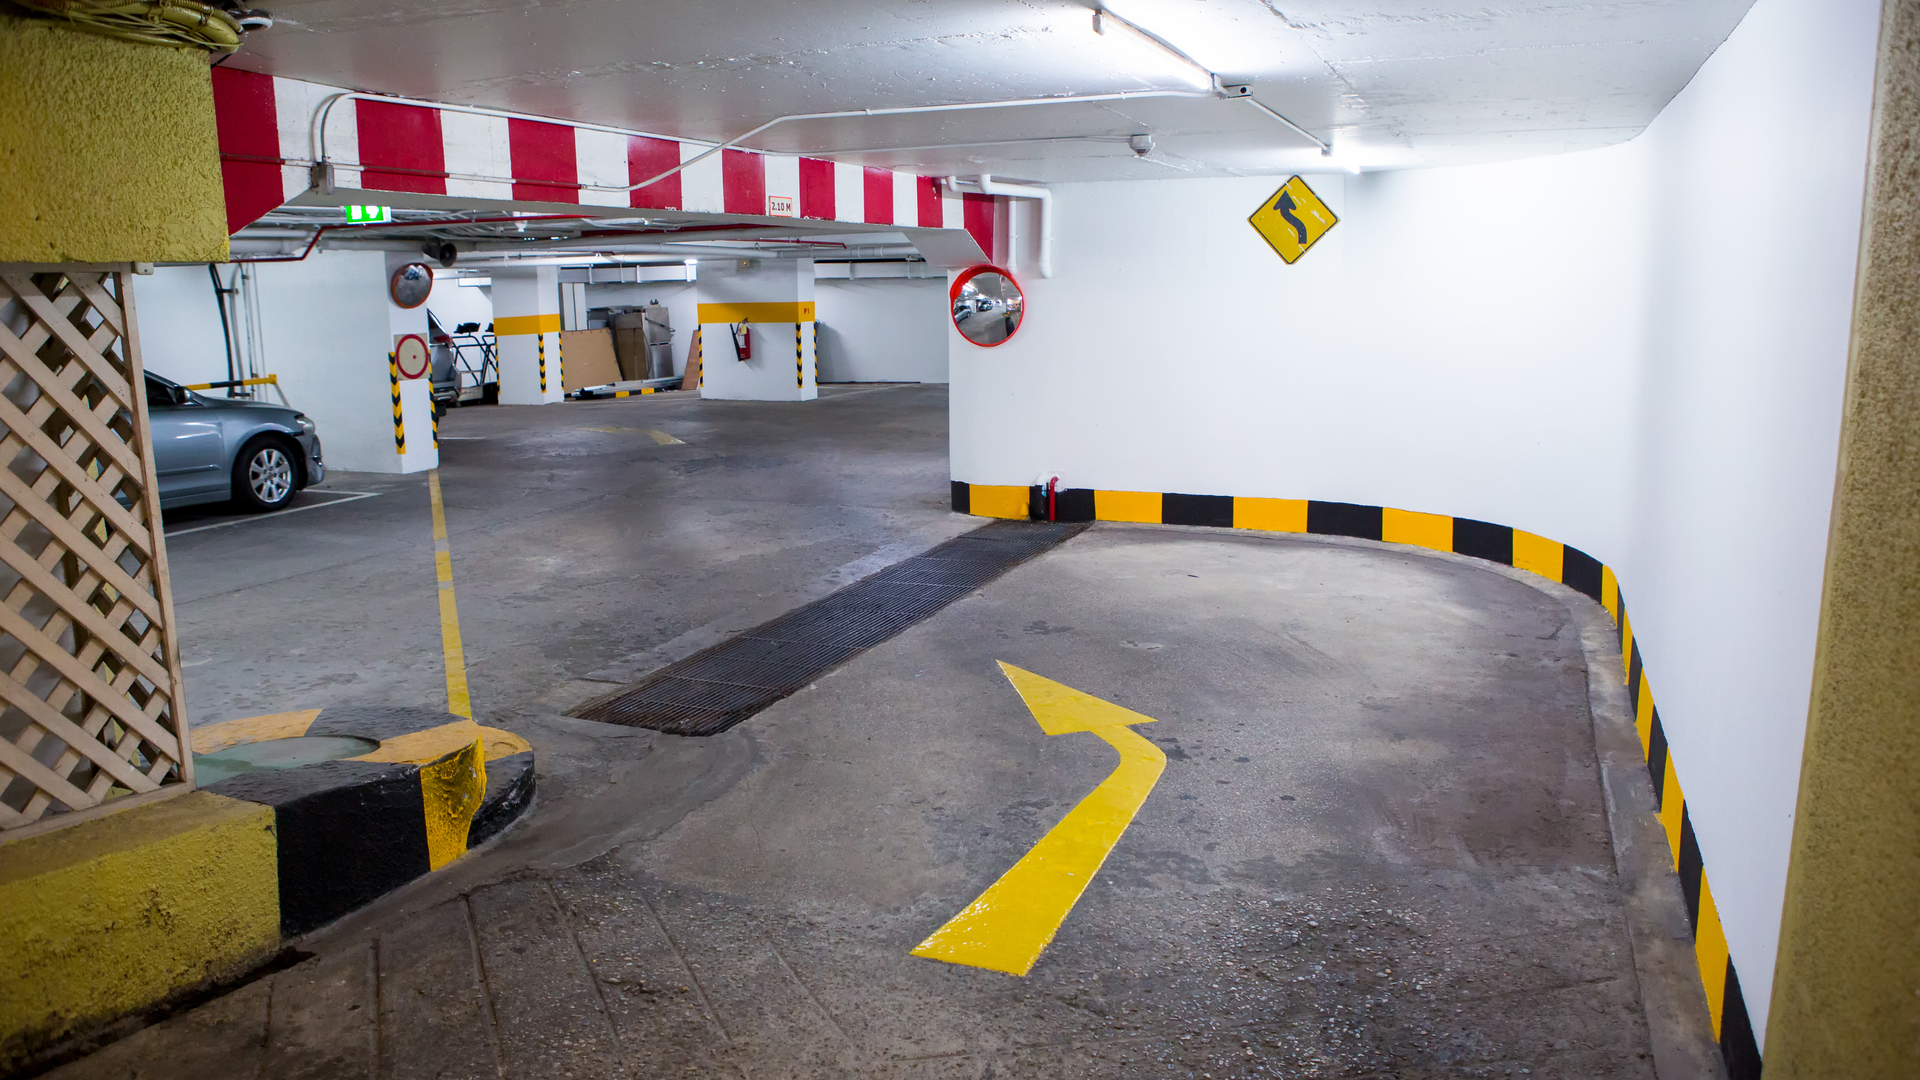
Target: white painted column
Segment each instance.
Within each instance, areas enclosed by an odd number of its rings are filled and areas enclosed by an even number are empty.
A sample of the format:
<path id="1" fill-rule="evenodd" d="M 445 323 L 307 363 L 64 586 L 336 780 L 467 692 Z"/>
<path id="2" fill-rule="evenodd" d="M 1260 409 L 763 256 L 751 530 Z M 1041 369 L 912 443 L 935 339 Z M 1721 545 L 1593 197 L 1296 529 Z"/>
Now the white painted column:
<path id="1" fill-rule="evenodd" d="M 438 449 L 431 394 L 431 363 L 419 377 L 409 379 L 399 374 L 391 359 L 391 352 L 405 335 L 417 335 L 432 349 L 428 334 L 427 305 L 404 309 L 393 302 L 390 282 L 395 272 L 406 265 L 424 261 L 417 252 L 384 252 L 384 267 L 387 277 L 381 288 L 386 292 L 389 327 L 391 338 L 388 378 L 389 400 L 393 407 L 394 435 L 390 467 L 378 470 L 409 473 L 438 468 Z"/>
<path id="2" fill-rule="evenodd" d="M 702 261 L 698 275 L 699 318 L 703 349 L 702 397 L 713 399 L 799 401 L 817 399 L 817 355 L 814 338 L 814 271 L 811 259 L 785 260 L 753 260 Z M 750 357 L 742 361 L 737 356 L 731 329 L 742 323 L 749 337 Z"/>
<path id="3" fill-rule="evenodd" d="M 491 289 L 500 376 L 500 403 L 508 405 L 544 404 L 563 401 L 560 299 L 556 266 L 494 269 Z"/>

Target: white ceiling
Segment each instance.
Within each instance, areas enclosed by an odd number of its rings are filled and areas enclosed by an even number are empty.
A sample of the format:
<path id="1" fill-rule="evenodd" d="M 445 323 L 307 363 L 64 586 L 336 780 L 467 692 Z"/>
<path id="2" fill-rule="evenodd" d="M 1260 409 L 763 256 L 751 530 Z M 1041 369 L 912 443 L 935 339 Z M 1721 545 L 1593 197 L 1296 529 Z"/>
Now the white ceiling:
<path id="1" fill-rule="evenodd" d="M 1151 50 L 1093 33 L 1090 5 L 1069 0 L 436 0 L 267 0 L 279 23 L 248 39 L 234 66 L 339 86 L 526 112 L 698 139 L 726 139 L 780 114 L 1188 86 L 1181 65 Z M 1336 146 L 1341 157 L 1369 168 L 1468 163 L 1595 147 L 1629 139 L 1649 122 L 1736 25 L 1752 0 L 1521 0 L 1476 4 L 1427 0 L 1111 0 L 1110 9 L 1156 33 L 1230 81 L 1251 81 L 1258 99 Z M 1240 101 L 1152 99 L 1121 102 L 789 124 L 749 144 L 934 173 L 980 173 L 1053 181 L 1266 173 L 1313 168 L 1319 156 L 1306 142 Z M 1137 161 L 1123 138 L 1141 132 L 1154 135 L 1156 152 Z M 946 149 L 856 153 L 859 149 L 1040 139 Z"/>

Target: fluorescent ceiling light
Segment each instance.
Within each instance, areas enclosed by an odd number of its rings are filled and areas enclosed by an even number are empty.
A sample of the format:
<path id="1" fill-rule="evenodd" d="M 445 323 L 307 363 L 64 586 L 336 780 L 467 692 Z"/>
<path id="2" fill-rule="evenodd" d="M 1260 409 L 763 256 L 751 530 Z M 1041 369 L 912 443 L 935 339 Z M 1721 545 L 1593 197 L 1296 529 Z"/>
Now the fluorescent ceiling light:
<path id="1" fill-rule="evenodd" d="M 1212 89 L 1215 83 L 1213 73 L 1166 41 L 1123 18 L 1103 9 L 1096 9 L 1093 14 L 1093 27 L 1095 32 L 1107 40 L 1128 43 L 1137 55 L 1150 55 L 1161 62 L 1161 69 L 1169 69 L 1168 60 L 1174 61 L 1169 68 L 1198 89 Z"/>

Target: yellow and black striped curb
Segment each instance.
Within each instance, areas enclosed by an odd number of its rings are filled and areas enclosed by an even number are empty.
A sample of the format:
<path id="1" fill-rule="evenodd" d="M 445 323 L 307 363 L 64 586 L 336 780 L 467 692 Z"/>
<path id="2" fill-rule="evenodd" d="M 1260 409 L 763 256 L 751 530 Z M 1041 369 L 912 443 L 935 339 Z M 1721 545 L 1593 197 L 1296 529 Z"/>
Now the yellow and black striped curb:
<path id="1" fill-rule="evenodd" d="M 215 754 L 244 744 L 305 737 L 342 737 L 366 740 L 377 748 L 352 759 L 323 761 L 294 768 L 249 771 L 202 786 L 205 792 L 273 808 L 280 935 L 291 938 L 318 928 L 451 861 L 500 832 L 529 806 L 534 792 L 534 756 L 528 743 L 514 734 L 434 709 L 395 707 L 336 707 L 243 719 L 192 729 L 195 755 Z"/>
<path id="2" fill-rule="evenodd" d="M 616 399 L 661 393 L 676 389 L 672 387 L 646 387 L 637 389 L 613 391 L 612 392 L 596 391 L 591 388 L 582 389 L 574 395 L 577 400 Z"/>
<path id="3" fill-rule="evenodd" d="M 1471 519 L 1342 502 L 1068 488 L 1054 491 L 1050 516 L 1048 493 L 1040 486 L 977 485 L 955 480 L 950 487 L 954 511 L 987 517 L 1151 523 L 1350 537 L 1419 546 L 1474 557 L 1528 571 L 1576 589 L 1603 605 L 1618 625 L 1626 680 L 1662 826 L 1669 840 L 1671 861 L 1679 876 L 1694 937 L 1696 957 L 1713 1024 L 1731 1080 L 1759 1080 L 1761 1059 L 1744 998 L 1707 880 L 1703 860 L 1619 585 L 1612 570 L 1581 550 L 1516 528 Z"/>
<path id="4" fill-rule="evenodd" d="M 390 383 L 396 453 L 405 454 L 405 438 L 402 406 L 401 401 L 400 376 L 395 353 L 389 352 L 389 361 Z"/>

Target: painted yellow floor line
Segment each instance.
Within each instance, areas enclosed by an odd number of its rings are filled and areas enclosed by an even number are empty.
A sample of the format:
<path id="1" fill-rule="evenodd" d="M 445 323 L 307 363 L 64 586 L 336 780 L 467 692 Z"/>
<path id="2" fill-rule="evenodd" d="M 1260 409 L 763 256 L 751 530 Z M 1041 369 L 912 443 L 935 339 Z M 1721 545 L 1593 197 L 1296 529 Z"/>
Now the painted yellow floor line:
<path id="1" fill-rule="evenodd" d="M 472 713 L 452 576 L 451 561 L 441 489 L 436 469 L 429 470 L 428 481 L 432 513 L 435 559 L 441 621 L 441 632 L 450 712 L 471 719 Z"/>
<path id="2" fill-rule="evenodd" d="M 1139 810 L 1165 768 L 1166 757 L 1158 747 L 1132 731 L 1129 726 L 1155 720 L 1002 662 L 1000 666 L 1048 736 L 1091 731 L 1118 751 L 1121 764 L 990 888 L 912 951 L 912 955 L 1026 976 Z"/>

